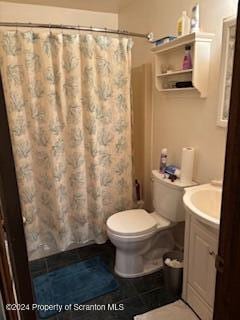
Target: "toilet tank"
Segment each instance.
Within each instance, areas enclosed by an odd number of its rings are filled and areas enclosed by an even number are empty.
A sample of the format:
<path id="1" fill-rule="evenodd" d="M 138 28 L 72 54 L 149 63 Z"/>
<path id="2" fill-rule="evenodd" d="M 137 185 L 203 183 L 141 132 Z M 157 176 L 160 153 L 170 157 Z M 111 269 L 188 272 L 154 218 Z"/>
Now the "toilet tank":
<path id="1" fill-rule="evenodd" d="M 153 203 L 154 209 L 156 213 L 173 222 L 180 222 L 185 220 L 185 213 L 183 203 L 183 199 L 184 188 L 191 185 L 182 184 L 179 179 L 178 179 L 173 182 L 171 180 L 167 179 L 161 174 L 156 170 L 152 170 L 153 194 Z"/>

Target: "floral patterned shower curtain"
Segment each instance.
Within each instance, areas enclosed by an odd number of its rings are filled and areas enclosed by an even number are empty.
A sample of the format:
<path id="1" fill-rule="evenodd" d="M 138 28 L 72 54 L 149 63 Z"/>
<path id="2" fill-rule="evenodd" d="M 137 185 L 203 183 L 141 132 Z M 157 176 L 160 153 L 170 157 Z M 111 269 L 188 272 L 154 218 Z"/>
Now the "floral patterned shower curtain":
<path id="1" fill-rule="evenodd" d="M 130 82 L 131 52 L 131 39 L 88 34 L 68 34 L 48 32 L 37 32 L 3 31 L 0 35 L 0 60 L 11 136 L 23 215 L 26 219 L 25 234 L 30 259 L 39 258 L 74 246 L 78 246 L 91 241 L 101 243 L 106 240 L 105 223 L 107 218 L 115 212 L 132 207 L 132 160 L 131 137 Z"/>

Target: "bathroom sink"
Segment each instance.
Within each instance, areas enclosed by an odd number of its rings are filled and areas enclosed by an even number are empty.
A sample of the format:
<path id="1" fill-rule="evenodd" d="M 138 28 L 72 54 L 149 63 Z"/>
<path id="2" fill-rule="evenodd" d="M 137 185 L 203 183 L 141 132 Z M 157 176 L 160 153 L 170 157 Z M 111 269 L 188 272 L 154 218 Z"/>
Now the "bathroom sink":
<path id="1" fill-rule="evenodd" d="M 186 208 L 200 220 L 205 223 L 214 228 L 219 228 L 221 206 L 222 190 L 221 186 L 217 185 L 209 184 L 206 184 L 188 188 L 185 189 L 185 193 L 183 197 L 183 201 Z"/>

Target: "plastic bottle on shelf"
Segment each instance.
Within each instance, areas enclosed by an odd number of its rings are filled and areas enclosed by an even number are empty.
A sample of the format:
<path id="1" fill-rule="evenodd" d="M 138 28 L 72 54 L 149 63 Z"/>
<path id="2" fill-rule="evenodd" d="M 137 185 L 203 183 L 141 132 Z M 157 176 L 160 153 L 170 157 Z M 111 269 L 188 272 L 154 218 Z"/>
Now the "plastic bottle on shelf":
<path id="1" fill-rule="evenodd" d="M 192 9 L 191 24 L 191 33 L 196 32 L 198 32 L 200 29 L 200 24 L 199 19 L 200 21 L 199 7 L 199 3 L 197 3 L 197 5 L 196 3 Z"/>
<path id="2" fill-rule="evenodd" d="M 187 12 L 183 10 L 182 15 L 178 20 L 177 23 L 177 35 L 178 37 L 189 34 L 190 32 L 190 19 L 187 15 Z"/>
<path id="3" fill-rule="evenodd" d="M 191 47 L 190 45 L 186 45 L 185 48 L 185 52 L 183 62 L 182 69 L 185 70 L 192 69 L 192 65 L 191 52 Z"/>

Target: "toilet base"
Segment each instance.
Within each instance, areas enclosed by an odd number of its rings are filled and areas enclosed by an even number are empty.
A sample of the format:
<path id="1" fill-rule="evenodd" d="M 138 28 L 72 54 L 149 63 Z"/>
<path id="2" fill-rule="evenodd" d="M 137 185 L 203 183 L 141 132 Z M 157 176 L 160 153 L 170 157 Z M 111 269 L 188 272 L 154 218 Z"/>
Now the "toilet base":
<path id="1" fill-rule="evenodd" d="M 148 261 L 147 262 L 144 266 L 143 271 L 139 272 L 140 273 L 130 274 L 128 273 L 126 274 L 118 271 L 115 264 L 115 270 L 114 268 L 115 273 L 121 277 L 126 278 L 135 278 L 147 275 L 155 272 L 159 270 L 163 267 L 163 259 L 161 258 L 157 259 L 155 259 Z"/>
<path id="2" fill-rule="evenodd" d="M 142 242 L 129 242 L 123 243 L 127 246 L 125 246 L 121 242 L 123 248 L 119 248 L 119 242 L 116 250 L 115 269 L 115 273 L 120 276 L 126 278 L 134 278 L 143 276 L 157 271 L 162 268 L 163 264 L 163 255 L 167 252 L 172 250 L 175 246 L 175 242 L 170 228 L 168 229 L 159 231 L 149 239 L 146 239 Z"/>

